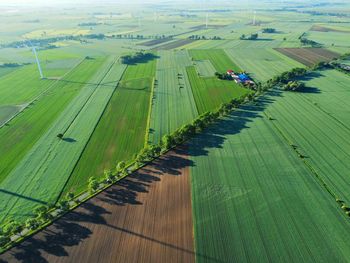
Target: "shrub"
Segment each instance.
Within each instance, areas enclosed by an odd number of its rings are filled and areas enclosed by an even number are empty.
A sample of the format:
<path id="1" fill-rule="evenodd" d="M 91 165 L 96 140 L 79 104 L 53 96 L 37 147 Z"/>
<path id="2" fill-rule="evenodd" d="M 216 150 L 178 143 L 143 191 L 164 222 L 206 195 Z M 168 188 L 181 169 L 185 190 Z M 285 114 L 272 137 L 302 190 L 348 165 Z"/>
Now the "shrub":
<path id="1" fill-rule="evenodd" d="M 11 241 L 10 237 L 4 235 L 0 235 L 0 247 L 2 247 L 9 243 Z"/>

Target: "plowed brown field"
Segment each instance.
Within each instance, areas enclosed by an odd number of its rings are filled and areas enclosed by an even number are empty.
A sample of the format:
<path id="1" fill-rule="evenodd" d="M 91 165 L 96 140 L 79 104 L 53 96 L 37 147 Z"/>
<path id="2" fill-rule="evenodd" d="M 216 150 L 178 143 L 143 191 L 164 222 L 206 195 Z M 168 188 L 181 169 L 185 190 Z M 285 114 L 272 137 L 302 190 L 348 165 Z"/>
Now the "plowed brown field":
<path id="1" fill-rule="evenodd" d="M 320 62 L 328 62 L 340 56 L 339 54 L 326 49 L 320 48 L 276 48 L 276 50 L 289 57 L 307 66 L 311 66 Z"/>
<path id="2" fill-rule="evenodd" d="M 183 150 L 179 150 L 170 153 L 100 194 L 42 231 L 11 250 L 0 256 L 0 262 L 45 262 L 128 262 L 194 262 L 194 253 L 191 196 L 189 168 L 192 164 Z"/>

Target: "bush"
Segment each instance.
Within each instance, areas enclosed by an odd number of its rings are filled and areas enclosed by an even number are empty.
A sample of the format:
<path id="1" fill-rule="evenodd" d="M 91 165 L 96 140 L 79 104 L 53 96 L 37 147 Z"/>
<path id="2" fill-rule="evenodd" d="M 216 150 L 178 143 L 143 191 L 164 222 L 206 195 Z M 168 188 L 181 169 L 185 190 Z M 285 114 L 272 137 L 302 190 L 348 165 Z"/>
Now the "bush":
<path id="1" fill-rule="evenodd" d="M 33 218 L 29 218 L 31 219 L 27 219 L 25 225 L 28 229 L 32 230 L 36 229 L 40 226 L 40 222 L 37 219 Z"/>
<path id="2" fill-rule="evenodd" d="M 9 243 L 11 241 L 10 237 L 4 235 L 0 235 L 0 247 L 2 247 Z"/>
<path id="3" fill-rule="evenodd" d="M 90 193 L 92 193 L 96 192 L 99 186 L 99 184 L 95 178 L 94 177 L 90 177 L 89 180 L 88 188 Z"/>

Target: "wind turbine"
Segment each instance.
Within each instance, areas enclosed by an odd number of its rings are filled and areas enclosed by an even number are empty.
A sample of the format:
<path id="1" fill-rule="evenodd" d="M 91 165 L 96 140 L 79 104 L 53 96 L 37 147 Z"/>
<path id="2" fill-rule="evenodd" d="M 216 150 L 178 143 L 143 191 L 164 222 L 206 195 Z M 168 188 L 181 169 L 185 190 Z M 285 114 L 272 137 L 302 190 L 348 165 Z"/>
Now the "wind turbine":
<path id="1" fill-rule="evenodd" d="M 44 77 L 40 63 L 35 47 L 33 46 L 30 40 L 28 40 L 32 48 L 32 51 L 35 56 L 36 61 L 40 75 L 41 79 L 44 79 Z"/>

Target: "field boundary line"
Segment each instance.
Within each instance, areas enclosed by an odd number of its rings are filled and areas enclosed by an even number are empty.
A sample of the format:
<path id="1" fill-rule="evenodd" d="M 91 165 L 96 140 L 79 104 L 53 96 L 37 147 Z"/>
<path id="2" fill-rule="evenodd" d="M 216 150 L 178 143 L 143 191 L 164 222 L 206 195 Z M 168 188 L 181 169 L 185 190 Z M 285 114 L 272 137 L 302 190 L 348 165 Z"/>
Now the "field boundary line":
<path id="1" fill-rule="evenodd" d="M 152 106 L 153 106 L 154 98 L 153 100 L 155 85 L 155 77 L 153 77 L 152 80 L 151 88 L 151 92 L 149 102 L 149 108 L 148 112 L 147 123 L 146 127 L 145 136 L 144 147 L 146 147 L 148 145 L 149 141 L 149 132 L 151 124 L 151 115 L 153 111 Z"/>
<path id="2" fill-rule="evenodd" d="M 46 89 L 39 94 L 30 101 L 24 104 L 25 106 L 19 111 L 14 115 L 7 120 L 1 125 L 0 124 L 0 129 L 7 125 L 7 124 L 15 118 L 26 109 L 34 102 L 41 98 L 44 95 L 52 89 L 54 85 L 64 78 L 69 74 L 81 64 L 82 64 L 85 59 L 86 58 L 83 58 L 71 69 L 58 79 L 57 79 Z"/>
<path id="3" fill-rule="evenodd" d="M 96 123 L 96 124 L 93 129 L 90 136 L 89 137 L 80 154 L 77 161 L 74 165 L 74 166 L 65 183 L 62 188 L 62 189 L 57 198 L 55 202 L 56 203 L 59 201 L 62 195 L 76 168 L 81 159 L 90 141 L 94 134 L 97 127 L 105 113 L 105 112 L 117 89 L 120 84 L 120 82 L 124 75 L 128 66 L 126 66 L 121 76 L 112 93 L 106 104 L 106 105 Z M 118 61 L 119 57 L 118 57 L 113 64 L 113 65 Z M 104 76 L 103 80 L 105 78 Z"/>
<path id="4" fill-rule="evenodd" d="M 67 132 L 72 125 L 80 114 L 83 109 L 90 100 L 92 97 L 96 92 L 98 88 L 101 84 L 105 78 L 111 70 L 114 65 L 117 61 L 118 57 L 116 60 L 115 59 L 108 68 L 106 72 L 102 77 L 98 83 L 94 85 L 95 87 L 94 91 L 91 92 L 91 93 L 86 100 L 80 109 L 72 120 L 68 125 L 66 129 L 62 132 L 63 135 Z"/>

